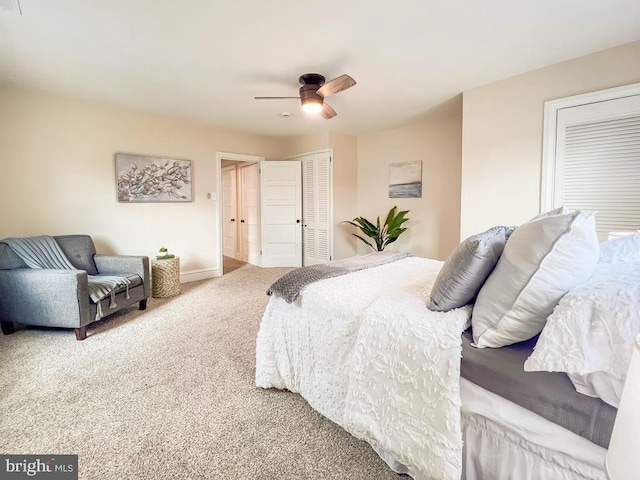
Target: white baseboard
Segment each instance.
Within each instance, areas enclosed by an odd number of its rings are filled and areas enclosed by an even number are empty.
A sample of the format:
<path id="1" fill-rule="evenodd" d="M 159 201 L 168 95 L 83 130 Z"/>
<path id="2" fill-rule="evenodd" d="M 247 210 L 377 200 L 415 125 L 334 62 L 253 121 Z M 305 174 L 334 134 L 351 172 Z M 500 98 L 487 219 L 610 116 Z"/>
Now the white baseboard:
<path id="1" fill-rule="evenodd" d="M 180 283 L 186 283 L 208 279 L 222 276 L 220 268 L 206 268 L 208 269 L 203 269 L 181 272 L 180 277 Z"/>

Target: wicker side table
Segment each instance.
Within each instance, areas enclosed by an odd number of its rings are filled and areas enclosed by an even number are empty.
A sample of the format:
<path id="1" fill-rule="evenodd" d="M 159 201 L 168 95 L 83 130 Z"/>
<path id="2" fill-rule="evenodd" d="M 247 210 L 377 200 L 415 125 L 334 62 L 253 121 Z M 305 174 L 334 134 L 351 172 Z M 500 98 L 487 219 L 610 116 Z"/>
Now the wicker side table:
<path id="1" fill-rule="evenodd" d="M 164 298 L 174 296 L 180 294 L 180 261 L 178 256 L 170 259 L 151 259 L 152 281 L 152 296 L 155 298 Z"/>

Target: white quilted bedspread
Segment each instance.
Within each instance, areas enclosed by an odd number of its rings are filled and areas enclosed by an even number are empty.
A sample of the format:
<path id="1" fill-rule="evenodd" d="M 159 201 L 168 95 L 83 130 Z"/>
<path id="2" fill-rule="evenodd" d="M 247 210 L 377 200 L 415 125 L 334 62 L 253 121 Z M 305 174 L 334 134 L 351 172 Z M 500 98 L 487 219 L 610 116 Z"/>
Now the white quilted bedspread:
<path id="1" fill-rule="evenodd" d="M 265 312 L 257 339 L 256 358 L 256 383 L 257 387 L 287 389 L 301 394 L 312 407 L 357 437 L 384 451 L 405 466 L 415 478 L 459 479 L 461 474 L 461 453 L 459 373 L 461 352 L 461 332 L 470 315 L 468 307 L 444 313 L 429 311 L 424 305 L 442 262 L 416 257 L 410 257 L 393 263 L 318 282 L 306 287 L 296 303 L 288 304 L 280 298 L 272 297 Z"/>

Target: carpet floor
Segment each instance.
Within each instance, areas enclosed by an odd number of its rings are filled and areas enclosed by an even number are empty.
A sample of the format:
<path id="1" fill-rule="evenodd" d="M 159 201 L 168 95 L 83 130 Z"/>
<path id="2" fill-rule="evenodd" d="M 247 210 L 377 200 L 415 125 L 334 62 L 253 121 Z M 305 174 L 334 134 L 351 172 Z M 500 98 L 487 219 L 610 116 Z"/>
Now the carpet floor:
<path id="1" fill-rule="evenodd" d="M 150 299 L 147 311 L 126 309 L 88 327 L 88 339 L 78 343 L 72 330 L 26 328 L 8 336 L 0 336 L 0 453 L 27 454 L 79 454 L 79 479 L 363 479 L 409 479 L 392 472 L 372 449 L 311 409 L 299 395 L 284 391 L 259 389 L 254 386 L 255 340 L 262 314 L 267 302 L 266 288 L 288 269 L 263 269 L 247 264 L 222 277 L 183 285 L 181 295 L 165 299 Z"/>

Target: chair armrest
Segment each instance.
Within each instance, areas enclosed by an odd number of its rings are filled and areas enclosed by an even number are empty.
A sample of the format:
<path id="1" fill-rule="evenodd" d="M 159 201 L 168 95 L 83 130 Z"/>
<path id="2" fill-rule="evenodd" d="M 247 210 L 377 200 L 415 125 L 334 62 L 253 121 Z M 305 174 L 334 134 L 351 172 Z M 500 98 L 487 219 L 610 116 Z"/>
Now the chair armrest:
<path id="1" fill-rule="evenodd" d="M 66 270 L 21 268 L 12 270 L 0 270 L 0 295 L 3 299 L 0 303 L 0 320 L 37 325 L 78 328 L 91 322 L 90 313 L 87 273 L 82 270 Z"/>
<path id="2" fill-rule="evenodd" d="M 94 254 L 94 261 L 99 274 L 119 275 L 128 274 L 136 274 L 141 277 L 144 286 L 145 298 L 150 297 L 150 279 L 149 258 L 145 256 L 117 255 L 110 255 Z"/>

